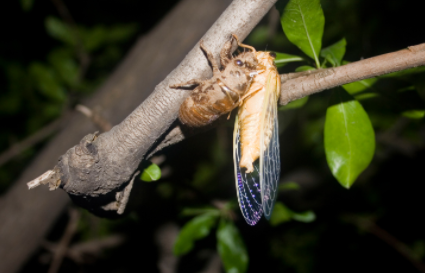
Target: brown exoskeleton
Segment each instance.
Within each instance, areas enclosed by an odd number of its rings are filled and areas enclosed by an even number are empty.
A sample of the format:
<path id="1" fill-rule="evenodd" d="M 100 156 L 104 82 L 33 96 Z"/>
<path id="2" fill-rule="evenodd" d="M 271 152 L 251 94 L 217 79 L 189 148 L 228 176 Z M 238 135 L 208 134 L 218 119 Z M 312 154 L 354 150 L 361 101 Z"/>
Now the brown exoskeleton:
<path id="1" fill-rule="evenodd" d="M 257 63 L 256 52 L 254 48 L 240 43 L 236 35 L 232 34 L 231 39 L 225 43 L 220 53 L 221 68 L 220 70 L 211 52 L 204 47 L 202 40 L 200 44 L 201 49 L 206 53 L 207 57 L 213 68 L 213 77 L 206 80 L 194 79 L 187 82 L 169 86 L 172 88 L 179 88 L 194 85 L 198 85 L 180 107 L 179 118 L 183 124 L 194 127 L 199 127 L 210 123 L 218 118 L 219 116 L 230 112 L 242 102 L 246 92 L 250 86 L 252 79 L 257 73 Z M 241 53 L 235 57 L 232 57 L 231 51 L 233 40 L 235 38 L 239 46 L 252 50 Z"/>

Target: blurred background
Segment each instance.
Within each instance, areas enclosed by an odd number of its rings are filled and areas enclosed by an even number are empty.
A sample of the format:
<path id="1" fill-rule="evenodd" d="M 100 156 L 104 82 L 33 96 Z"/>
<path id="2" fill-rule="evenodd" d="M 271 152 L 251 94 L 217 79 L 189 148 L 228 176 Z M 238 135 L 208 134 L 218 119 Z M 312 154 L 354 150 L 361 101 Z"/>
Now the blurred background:
<path id="1" fill-rule="evenodd" d="M 195 242 L 193 250 L 177 258 L 172 251 L 179 229 L 193 217 L 181 212 L 200 207 L 229 208 L 249 256 L 248 272 L 270 271 L 285 272 L 381 272 L 398 270 L 404 272 L 425 272 L 425 223 L 422 219 L 425 203 L 422 189 L 425 154 L 424 144 L 425 130 L 423 115 L 407 115 L 406 110 L 425 109 L 425 82 L 423 73 L 380 79 L 365 91 L 379 95 L 361 101 L 373 124 L 377 143 L 374 160 L 349 191 L 340 186 L 327 167 L 323 144 L 323 126 L 330 93 L 326 91 L 310 97 L 304 105 L 280 110 L 279 115 L 282 170 L 278 200 L 287 216 L 270 223 L 263 218 L 254 228 L 246 224 L 237 205 L 233 174 L 232 140 L 233 120 L 164 150 L 152 159 L 162 170 L 161 180 L 147 183 L 137 179 L 130 206 L 123 217 L 116 219 L 101 219 L 65 201 L 60 204 L 54 217 L 47 219 L 40 215 L 39 220 L 48 226 L 48 231 L 26 257 L 16 258 L 13 272 L 156 272 L 223 272 L 217 250 L 215 231 Z M 59 133 L 67 129 L 70 114 L 93 122 L 75 109 L 102 90 L 116 68 L 135 45 L 151 36 L 158 26 L 183 6 L 195 13 L 202 8 L 201 2 L 181 0 L 151 1 L 148 6 L 142 1 L 104 1 L 58 0 L 46 1 L 20 0 L 1 3 L 0 78 L 0 204 L 5 207 L 16 181 L 35 161 L 44 160 L 39 155 Z M 320 0 L 325 14 L 324 48 L 344 38 L 348 41 L 344 60 L 354 61 L 402 49 L 423 42 L 420 2 L 364 0 Z M 275 10 L 270 12 L 244 42 L 262 50 L 301 55 L 300 51 L 287 40 L 280 24 L 279 13 Z M 158 56 L 169 67 L 156 79 L 143 79 L 150 91 L 180 61 L 205 30 L 180 39 L 188 43 L 188 49 L 178 56 L 167 56 L 167 50 Z M 94 122 L 101 130 L 117 123 L 133 110 L 131 106 L 114 118 L 104 109 L 98 110 L 99 118 Z M 230 1 L 209 1 L 218 7 L 211 12 L 210 26 Z M 31 200 L 13 198 L 13 206 L 22 206 Z M 282 73 L 295 71 L 297 64 L 280 68 Z M 188 21 L 194 19 L 180 16 L 179 20 Z M 174 32 L 173 25 L 168 25 L 169 33 Z M 38 229 L 35 223 L 26 229 Z M 288 1 L 279 2 L 279 8 Z M 135 106 L 143 101 L 136 99 Z M 120 74 L 127 72 L 121 67 Z M 81 134 L 93 133 L 94 129 Z"/>

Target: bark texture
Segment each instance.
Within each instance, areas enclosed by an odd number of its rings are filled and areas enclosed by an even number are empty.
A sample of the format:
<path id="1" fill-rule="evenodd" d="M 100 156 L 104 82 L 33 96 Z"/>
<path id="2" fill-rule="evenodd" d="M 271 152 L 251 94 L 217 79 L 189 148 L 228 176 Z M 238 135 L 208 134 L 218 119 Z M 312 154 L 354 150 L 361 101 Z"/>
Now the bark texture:
<path id="1" fill-rule="evenodd" d="M 75 203 L 98 215 L 111 217 L 123 211 L 126 204 L 123 198 L 131 188 L 130 182 L 139 165 L 153 145 L 166 131 L 177 118 L 180 105 L 192 91 L 171 89 L 170 86 L 193 79 L 211 78 L 212 72 L 198 42 L 184 59 L 161 83 L 156 86 L 153 93 L 125 119 L 109 131 L 101 135 L 91 134 L 84 137 L 77 146 L 70 149 L 61 157 L 49 182 L 51 189 L 60 185 L 68 193 Z M 205 47 L 209 49 L 213 56 L 217 56 L 223 45 L 234 32 L 240 39 L 244 39 L 269 10 L 276 1 L 250 0 L 234 0 L 202 38 Z M 162 43 L 153 48 L 148 49 L 154 62 L 168 61 L 169 51 L 165 54 L 156 54 Z M 176 42 L 186 36 L 180 36 L 172 40 Z M 127 88 L 125 83 L 119 88 Z M 129 78 L 129 82 L 135 79 Z"/>
<path id="2" fill-rule="evenodd" d="M 230 3 L 230 0 L 183 0 L 149 34 L 140 38 L 117 69 L 92 98 L 83 103 L 93 109 L 99 111 L 107 120 L 113 124 L 119 123 L 151 93 L 157 83 L 161 81 L 172 69 L 178 65 L 187 53 L 202 36 Z M 76 111 L 70 118 L 65 129 L 56 135 L 34 160 L 22 173 L 7 193 L 0 197 L 0 272 L 17 272 L 40 244 L 46 234 L 69 202 L 68 196 L 62 191 L 49 192 L 46 187 L 40 187 L 29 192 L 25 183 L 53 167 L 57 162 L 58 157 L 63 154 L 72 146 L 79 142 L 84 135 L 97 130 L 91 120 Z"/>

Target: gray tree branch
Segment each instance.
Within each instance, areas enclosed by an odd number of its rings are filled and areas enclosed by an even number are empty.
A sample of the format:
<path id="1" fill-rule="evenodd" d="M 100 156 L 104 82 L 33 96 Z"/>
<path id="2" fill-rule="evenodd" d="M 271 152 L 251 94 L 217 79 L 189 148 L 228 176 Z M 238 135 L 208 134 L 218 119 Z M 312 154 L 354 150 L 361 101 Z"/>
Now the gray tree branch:
<path id="1" fill-rule="evenodd" d="M 181 61 L 187 53 L 202 36 L 230 3 L 230 0 L 183 0 L 154 28 L 138 40 L 116 70 L 94 95 L 82 103 L 98 113 L 113 125 L 117 124 L 127 116 L 145 99 L 149 96 L 156 84 L 166 77 Z M 73 112 L 64 129 L 57 134 L 22 172 L 20 176 L 0 198 L 0 272 L 16 272 L 24 265 L 26 261 L 43 240 L 45 236 L 69 202 L 69 198 L 65 192 L 61 191 L 50 192 L 43 187 L 28 191 L 26 182 L 43 173 L 54 166 L 59 156 L 63 154 L 89 132 L 94 132 L 98 130 L 92 121 L 78 112 Z"/>
<path id="2" fill-rule="evenodd" d="M 125 203 L 122 192 L 128 192 L 129 182 L 137 170 L 139 165 L 153 145 L 170 127 L 177 117 L 179 107 L 191 91 L 171 89 L 170 85 L 196 78 L 206 78 L 211 77 L 211 70 L 203 53 L 199 47 L 199 42 L 194 47 L 180 64 L 162 81 L 155 88 L 153 93 L 125 119 L 109 131 L 100 135 L 90 134 L 83 138 L 78 145 L 71 148 L 63 155 L 47 179 L 31 182 L 35 187 L 37 183 L 49 184 L 50 189 L 61 187 L 67 192 L 75 203 L 98 215 L 109 216 L 122 212 L 122 208 Z M 262 0 L 251 1 L 245 0 L 234 0 L 201 39 L 216 57 L 222 46 L 233 33 L 244 39 L 264 16 L 277 0 L 266 1 Z M 156 56 L 155 61 L 167 60 L 168 54 L 161 56 Z M 175 37 L 175 40 L 184 39 L 183 37 Z"/>

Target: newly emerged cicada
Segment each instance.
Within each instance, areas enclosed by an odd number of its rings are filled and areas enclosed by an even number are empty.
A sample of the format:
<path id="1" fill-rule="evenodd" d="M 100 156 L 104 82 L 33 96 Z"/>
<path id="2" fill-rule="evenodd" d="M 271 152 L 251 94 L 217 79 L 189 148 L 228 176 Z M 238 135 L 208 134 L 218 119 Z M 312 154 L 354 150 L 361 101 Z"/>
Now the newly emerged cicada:
<path id="1" fill-rule="evenodd" d="M 280 157 L 278 127 L 277 112 L 277 103 L 280 92 L 280 77 L 274 64 L 274 60 L 276 56 L 273 52 L 256 52 L 256 56 L 259 63 L 257 69 L 257 73 L 252 82 L 239 109 L 235 124 L 233 144 L 234 152 L 235 177 L 238 199 L 241 211 L 247 223 L 254 226 L 260 219 L 263 213 L 266 218 L 270 219 L 271 214 L 277 194 L 277 187 L 280 174 Z"/>
<path id="2" fill-rule="evenodd" d="M 240 104 L 244 95 L 250 86 L 252 79 L 256 73 L 258 62 L 256 56 L 256 52 L 254 48 L 240 43 L 236 35 L 233 34 L 230 40 L 225 43 L 220 53 L 220 60 L 222 67 L 220 70 L 211 52 L 204 47 L 202 40 L 200 44 L 201 49 L 206 53 L 207 57 L 213 68 L 213 77 L 206 80 L 194 79 L 187 82 L 169 86 L 172 88 L 179 88 L 189 86 L 198 85 L 187 99 L 182 104 L 179 111 L 179 119 L 184 124 L 193 127 L 198 127 L 206 125 L 216 120 L 219 116 L 230 112 Z M 251 50 L 241 53 L 233 58 L 231 50 L 234 39 L 235 39 L 240 47 L 247 48 Z"/>

